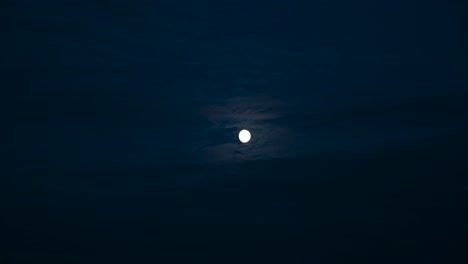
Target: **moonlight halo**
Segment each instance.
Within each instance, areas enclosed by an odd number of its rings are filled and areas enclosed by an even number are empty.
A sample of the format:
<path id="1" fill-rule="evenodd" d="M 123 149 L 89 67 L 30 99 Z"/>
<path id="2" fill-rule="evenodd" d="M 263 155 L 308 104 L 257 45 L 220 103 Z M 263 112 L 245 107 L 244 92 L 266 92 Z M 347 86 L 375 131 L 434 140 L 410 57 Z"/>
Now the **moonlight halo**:
<path id="1" fill-rule="evenodd" d="M 251 135 L 249 131 L 245 129 L 244 129 L 239 132 L 239 139 L 242 143 L 246 143 L 250 141 L 251 137 Z"/>

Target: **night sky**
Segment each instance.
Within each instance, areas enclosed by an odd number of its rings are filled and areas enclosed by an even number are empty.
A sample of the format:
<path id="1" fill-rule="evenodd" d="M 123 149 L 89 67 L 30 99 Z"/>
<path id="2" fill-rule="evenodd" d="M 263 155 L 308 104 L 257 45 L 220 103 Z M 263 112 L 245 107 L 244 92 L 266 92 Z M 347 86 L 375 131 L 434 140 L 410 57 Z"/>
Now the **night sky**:
<path id="1" fill-rule="evenodd" d="M 21 263 L 144 263 L 318 263 L 468 263 L 468 126 L 467 3 L 460 0 L 311 1 L 287 0 L 190 1 L 186 0 L 55 0 L 30 1 L 0 0 L 0 103 L 2 131 L 0 185 L 0 264 Z M 242 145 L 237 136 L 242 128 L 252 132 L 252 141 Z"/>

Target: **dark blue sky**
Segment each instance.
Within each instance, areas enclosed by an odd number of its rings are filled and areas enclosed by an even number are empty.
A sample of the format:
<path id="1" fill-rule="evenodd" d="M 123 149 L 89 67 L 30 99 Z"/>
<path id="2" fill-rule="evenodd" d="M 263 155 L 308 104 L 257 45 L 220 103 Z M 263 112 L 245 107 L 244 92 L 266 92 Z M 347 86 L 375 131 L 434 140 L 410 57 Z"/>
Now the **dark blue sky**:
<path id="1" fill-rule="evenodd" d="M 386 263 L 465 263 L 467 257 L 462 245 L 468 234 L 468 186 L 467 174 L 468 118 L 466 4 L 461 1 L 60 1 L 5 1 L 0 2 L 0 93 L 4 133 L 4 172 L 0 178 L 0 255 L 9 263 L 205 263 L 211 260 L 218 263 Z M 245 128 L 252 132 L 252 142 L 240 144 L 236 134 Z"/>

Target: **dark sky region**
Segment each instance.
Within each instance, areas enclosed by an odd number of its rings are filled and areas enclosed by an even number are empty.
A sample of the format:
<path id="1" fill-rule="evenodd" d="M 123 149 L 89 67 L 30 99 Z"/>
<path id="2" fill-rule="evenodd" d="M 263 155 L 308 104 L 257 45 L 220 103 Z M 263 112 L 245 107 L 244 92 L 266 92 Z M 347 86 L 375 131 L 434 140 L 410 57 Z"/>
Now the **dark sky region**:
<path id="1" fill-rule="evenodd" d="M 0 91 L 2 118 L 2 172 L 0 178 L 0 263 L 134 263 L 292 263 L 468 263 L 468 111 L 466 2 L 458 0 L 319 1 L 277 0 L 198 1 L 166 0 L 145 1 L 63 0 L 22 1 L 4 0 L 0 1 Z M 241 145 L 236 135 L 243 128 L 252 131 L 252 141 Z"/>

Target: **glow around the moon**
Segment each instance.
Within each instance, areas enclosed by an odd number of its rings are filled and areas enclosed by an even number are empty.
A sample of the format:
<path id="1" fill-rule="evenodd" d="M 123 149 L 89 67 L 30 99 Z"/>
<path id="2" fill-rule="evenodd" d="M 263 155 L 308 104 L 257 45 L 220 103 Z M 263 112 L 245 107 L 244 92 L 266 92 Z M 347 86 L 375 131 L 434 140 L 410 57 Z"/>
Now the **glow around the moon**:
<path id="1" fill-rule="evenodd" d="M 249 131 L 244 129 L 239 132 L 239 139 L 242 143 L 246 143 L 250 141 L 251 137 L 251 135 Z"/>

